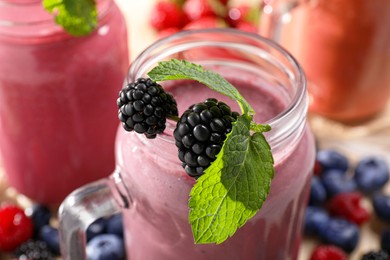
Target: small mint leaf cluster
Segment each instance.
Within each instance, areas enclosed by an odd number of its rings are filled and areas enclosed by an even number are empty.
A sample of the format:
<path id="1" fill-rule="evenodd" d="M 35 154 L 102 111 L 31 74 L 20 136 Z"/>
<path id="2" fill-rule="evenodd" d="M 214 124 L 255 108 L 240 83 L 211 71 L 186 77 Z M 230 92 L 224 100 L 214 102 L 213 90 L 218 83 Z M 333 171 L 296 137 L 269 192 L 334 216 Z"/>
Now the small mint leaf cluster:
<path id="1" fill-rule="evenodd" d="M 203 169 L 185 170 L 198 178 L 190 193 L 189 208 L 189 221 L 191 225 L 195 243 L 200 244 L 221 243 L 230 237 L 251 218 L 259 211 L 270 190 L 271 181 L 274 175 L 274 162 L 270 147 L 262 132 L 271 131 L 270 125 L 257 124 L 253 119 L 254 110 L 241 95 L 238 90 L 221 76 L 200 66 L 184 60 L 174 60 L 161 62 L 147 74 L 153 81 L 180 80 L 184 79 L 195 80 L 224 95 L 238 102 L 241 109 L 242 115 L 232 116 L 231 127 L 225 134 L 225 138 L 219 151 L 215 155 L 215 159 L 204 171 L 203 175 L 198 173 Z M 177 144 L 179 148 L 179 158 L 187 165 L 195 164 L 195 158 L 199 165 L 207 162 L 197 161 L 199 157 L 192 157 L 186 158 L 186 154 L 180 154 L 180 144 Z M 175 136 L 177 142 L 179 138 L 183 144 L 188 141 L 188 146 L 192 149 L 190 137 L 186 140 L 178 133 L 188 131 L 179 128 L 183 124 L 179 123 Z M 207 133 L 205 129 L 200 129 L 200 139 L 210 137 L 211 133 Z M 197 115 L 190 119 L 188 113 L 183 121 L 196 120 Z M 194 126 L 192 134 L 196 136 Z"/>
<path id="2" fill-rule="evenodd" d="M 43 0 L 43 5 L 44 9 L 51 13 L 56 13 L 55 20 L 56 23 L 64 28 L 65 31 L 74 36 L 82 36 L 87 35 L 95 29 L 97 25 L 97 15 L 96 0 L 69 0 L 65 1 L 51 0 Z"/>

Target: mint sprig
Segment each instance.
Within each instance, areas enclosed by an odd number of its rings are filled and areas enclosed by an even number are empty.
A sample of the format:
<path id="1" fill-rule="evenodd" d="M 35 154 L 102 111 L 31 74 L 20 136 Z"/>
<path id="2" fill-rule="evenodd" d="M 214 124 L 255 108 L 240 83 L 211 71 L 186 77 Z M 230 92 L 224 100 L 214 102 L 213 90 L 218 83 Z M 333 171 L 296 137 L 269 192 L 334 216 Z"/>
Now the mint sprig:
<path id="1" fill-rule="evenodd" d="M 153 68 L 148 74 L 151 79 L 157 82 L 158 81 L 172 80 L 189 79 L 195 80 L 222 94 L 223 94 L 238 102 L 243 113 L 254 114 L 254 110 L 242 96 L 234 86 L 227 81 L 220 75 L 214 72 L 205 69 L 201 66 L 184 60 L 171 59 L 173 60 L 160 62 L 157 67 Z"/>
<path id="2" fill-rule="evenodd" d="M 43 6 L 48 12 L 56 14 L 55 17 L 55 22 L 61 26 L 70 34 L 76 36 L 82 36 L 86 35 L 90 33 L 96 28 L 97 24 L 97 11 L 96 4 L 95 0 L 43 0 Z"/>
<path id="3" fill-rule="evenodd" d="M 269 192 L 272 179 L 274 175 L 273 158 L 270 147 L 262 132 L 270 131 L 270 126 L 258 124 L 252 120 L 255 112 L 234 86 L 217 73 L 207 70 L 200 66 L 186 61 L 172 60 L 161 62 L 147 74 L 154 81 L 189 79 L 198 81 L 238 102 L 243 113 L 233 124 L 232 130 L 227 136 L 221 150 L 218 154 L 216 159 L 206 170 L 193 187 L 190 193 L 189 208 L 189 221 L 191 225 L 195 243 L 201 244 L 214 243 L 220 244 L 233 234 L 260 210 Z"/>

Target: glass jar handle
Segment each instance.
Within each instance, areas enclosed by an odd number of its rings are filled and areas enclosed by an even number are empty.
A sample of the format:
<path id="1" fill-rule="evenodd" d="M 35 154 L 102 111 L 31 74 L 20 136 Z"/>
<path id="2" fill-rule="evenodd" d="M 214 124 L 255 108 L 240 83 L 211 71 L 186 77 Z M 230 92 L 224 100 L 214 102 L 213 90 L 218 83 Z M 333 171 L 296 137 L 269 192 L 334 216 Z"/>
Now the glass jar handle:
<path id="1" fill-rule="evenodd" d="M 59 209 L 59 230 L 61 253 L 64 260 L 86 260 L 86 228 L 97 219 L 103 217 L 113 215 L 120 212 L 122 208 L 129 208 L 132 203 L 128 190 L 123 181 L 119 170 L 117 169 L 110 177 L 93 182 L 77 189 L 65 198 Z"/>
<path id="2" fill-rule="evenodd" d="M 291 17 L 291 11 L 297 7 L 301 4 L 312 0 L 266 0 L 263 2 L 262 11 L 263 12 L 262 19 L 260 25 L 260 34 L 273 40 L 278 43 L 282 42 L 281 41 L 283 26 L 290 21 Z"/>

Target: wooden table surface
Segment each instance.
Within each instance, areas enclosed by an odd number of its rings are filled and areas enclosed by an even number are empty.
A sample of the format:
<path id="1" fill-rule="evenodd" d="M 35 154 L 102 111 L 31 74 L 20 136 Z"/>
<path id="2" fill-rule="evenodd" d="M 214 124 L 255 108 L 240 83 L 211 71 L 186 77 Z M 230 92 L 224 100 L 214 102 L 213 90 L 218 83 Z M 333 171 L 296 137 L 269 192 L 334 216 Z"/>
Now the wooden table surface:
<path id="1" fill-rule="evenodd" d="M 390 165 L 390 102 L 387 109 L 377 118 L 364 125 L 354 127 L 350 127 L 331 122 L 312 115 L 310 117 L 310 124 L 321 148 L 335 148 L 348 155 L 352 162 L 356 162 L 360 158 L 365 155 L 370 155 L 374 154 L 384 157 Z M 144 49 L 156 39 L 156 34 L 150 27 L 148 23 L 148 16 L 152 6 L 156 0 L 115 0 L 125 16 L 126 21 L 129 32 L 128 36 L 130 52 L 130 60 L 132 60 Z M 375 217 L 361 228 L 361 236 L 358 247 L 350 257 L 350 259 L 360 259 L 361 255 L 365 252 L 379 249 L 379 232 L 387 226 Z M 15 201 L 22 205 L 27 205 L 30 203 L 28 199 L 17 194 L 12 188 L 8 187 L 5 179 L 0 160 L 0 203 L 4 201 Z M 319 242 L 312 239 L 304 238 L 298 260 L 308 260 L 313 247 Z M 363 206 L 369 210 L 373 210 L 369 200 L 365 199 Z M 386 188 L 386 192 L 390 192 L 390 183 Z M 6 257 L 0 255 L 0 260 Z M 251 2 L 258 2 L 258 0 L 251 0 Z"/>

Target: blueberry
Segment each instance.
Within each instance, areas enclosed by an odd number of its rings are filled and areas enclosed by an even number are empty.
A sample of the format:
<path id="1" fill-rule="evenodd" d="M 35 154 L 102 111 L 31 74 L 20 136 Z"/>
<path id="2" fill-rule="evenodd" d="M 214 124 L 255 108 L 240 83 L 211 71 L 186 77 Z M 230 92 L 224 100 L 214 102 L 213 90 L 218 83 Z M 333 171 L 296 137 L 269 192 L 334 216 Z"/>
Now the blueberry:
<path id="1" fill-rule="evenodd" d="M 336 169 L 341 171 L 345 171 L 347 170 L 349 166 L 349 162 L 346 156 L 334 150 L 329 149 L 325 149 L 323 150 L 319 150 L 317 153 L 317 160 L 324 170 Z"/>
<path id="2" fill-rule="evenodd" d="M 344 219 L 338 218 L 330 218 L 327 223 L 326 227 L 322 233 L 320 233 L 320 238 L 326 243 L 332 244 L 341 248 L 345 251 L 350 253 L 354 250 L 358 242 L 359 238 L 359 230 L 358 226 Z"/>
<path id="3" fill-rule="evenodd" d="M 325 188 L 319 178 L 320 177 L 315 176 L 312 176 L 311 181 L 311 186 L 309 200 L 309 205 L 319 205 L 323 204 L 326 200 L 327 198 L 327 194 Z"/>
<path id="4" fill-rule="evenodd" d="M 39 233 L 39 236 L 42 241 L 46 242 L 47 245 L 50 250 L 54 255 L 58 255 L 60 254 L 59 237 L 58 229 L 55 228 L 48 225 L 46 225 L 42 227 Z"/>
<path id="5" fill-rule="evenodd" d="M 379 193 L 375 195 L 374 195 L 372 199 L 373 207 L 376 214 L 379 218 L 389 223 L 390 223 L 390 195 L 386 195 Z"/>
<path id="6" fill-rule="evenodd" d="M 360 189 L 365 192 L 371 192 L 376 191 L 383 187 L 389 179 L 389 169 L 385 161 L 375 157 L 368 157 L 359 161 L 355 169 L 355 173 L 354 177 L 357 184 Z"/>
<path id="7" fill-rule="evenodd" d="M 123 215 L 121 214 L 117 214 L 115 215 L 114 215 L 107 220 L 107 225 L 106 232 L 110 234 L 114 234 L 122 238 L 123 238 Z"/>
<path id="8" fill-rule="evenodd" d="M 35 204 L 31 206 L 33 207 L 26 208 L 25 213 L 26 215 L 32 219 L 34 227 L 34 235 L 36 236 L 38 235 L 40 230 L 43 226 L 48 225 L 51 218 L 51 212 L 49 208 L 43 205 L 39 204 Z"/>
<path id="9" fill-rule="evenodd" d="M 356 190 L 357 186 L 353 178 L 349 178 L 345 173 L 344 171 L 333 169 L 335 170 L 329 170 L 323 173 L 321 179 L 321 181 L 329 197 L 342 193 L 351 192 Z"/>
<path id="10" fill-rule="evenodd" d="M 88 241 L 89 241 L 94 237 L 98 235 L 102 234 L 106 232 L 106 219 L 102 218 L 96 219 L 93 223 L 89 225 L 86 232 L 87 240 Z"/>
<path id="11" fill-rule="evenodd" d="M 328 213 L 322 208 L 314 206 L 308 206 L 306 209 L 305 213 L 304 222 L 304 230 L 305 234 L 310 235 L 319 235 L 323 233 L 328 223 L 327 223 L 329 219 Z"/>
<path id="12" fill-rule="evenodd" d="M 390 253 L 390 229 L 387 229 L 383 231 L 381 235 L 381 249 Z"/>
<path id="13" fill-rule="evenodd" d="M 103 234 L 96 236 L 91 240 L 87 244 L 86 251 L 88 260 L 120 260 L 124 259 L 125 253 L 124 247 L 123 240 L 117 236 L 112 234 Z"/>

